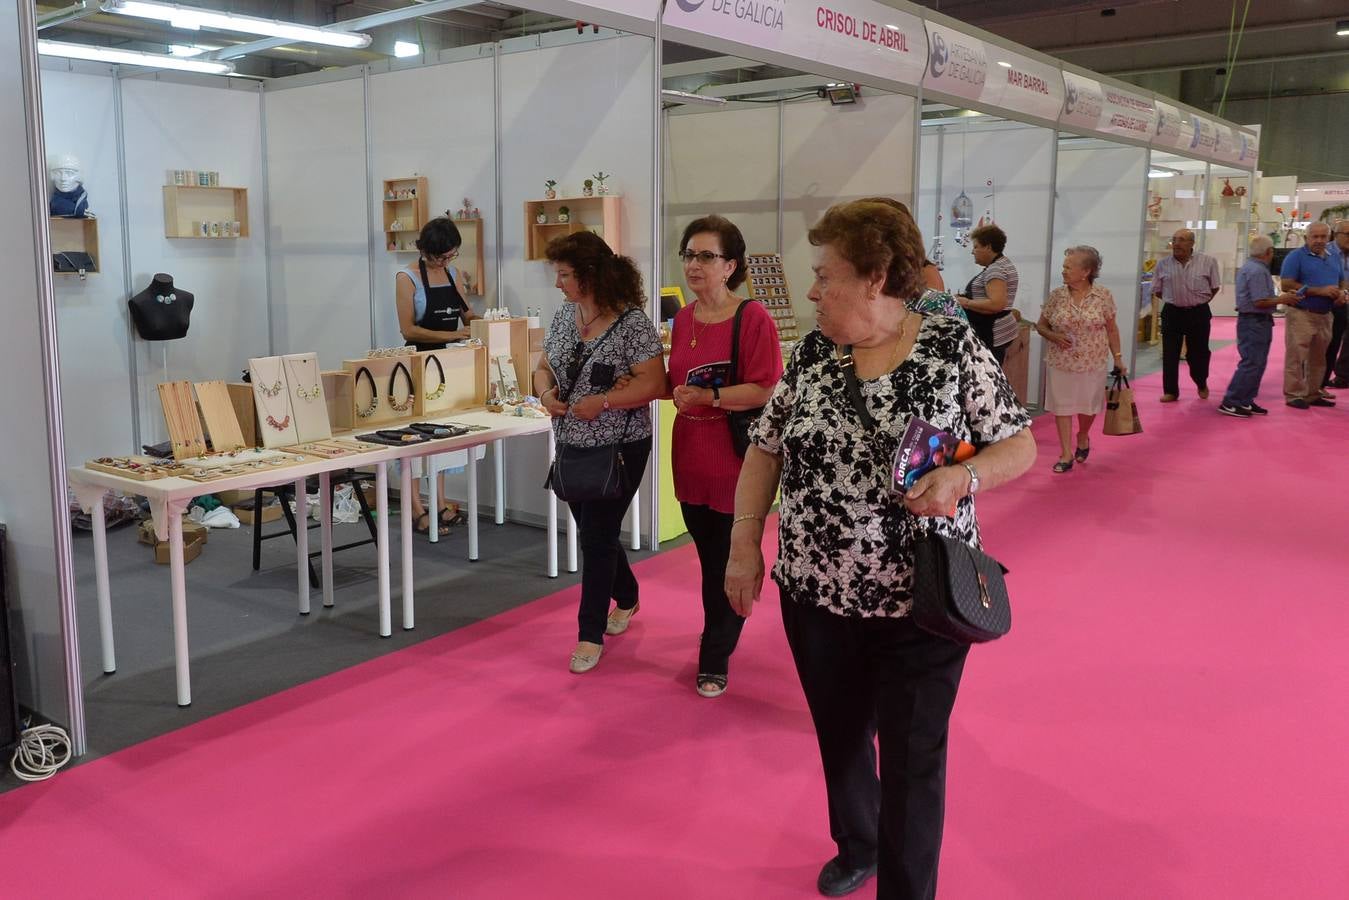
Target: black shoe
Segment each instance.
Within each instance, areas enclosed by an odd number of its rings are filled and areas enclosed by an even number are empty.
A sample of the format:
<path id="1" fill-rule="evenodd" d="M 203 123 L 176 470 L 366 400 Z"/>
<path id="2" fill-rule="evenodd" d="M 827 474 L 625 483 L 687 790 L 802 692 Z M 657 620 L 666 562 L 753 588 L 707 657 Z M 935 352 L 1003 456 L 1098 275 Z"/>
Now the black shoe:
<path id="1" fill-rule="evenodd" d="M 1349 381 L 1342 378 L 1337 377 L 1330 380 L 1328 384 L 1329 387 L 1337 389 L 1344 389 L 1349 388 Z"/>
<path id="2" fill-rule="evenodd" d="M 1251 410 L 1247 408 L 1238 406 L 1224 402 L 1218 407 L 1217 411 L 1222 414 L 1233 417 L 1242 418 L 1250 418 L 1252 414 Z"/>
<path id="3" fill-rule="evenodd" d="M 1310 406 L 1317 407 L 1326 407 L 1333 408 L 1336 404 L 1334 400 L 1327 399 L 1323 397 L 1318 397 L 1317 399 L 1310 401 Z"/>
<path id="4" fill-rule="evenodd" d="M 1305 410 L 1309 409 L 1309 404 L 1305 399 L 1298 398 L 1286 402 L 1287 406 L 1297 409 Z"/>
<path id="5" fill-rule="evenodd" d="M 824 896 L 839 897 L 852 893 L 858 889 L 877 872 L 876 864 L 865 867 L 845 870 L 836 856 L 824 865 L 817 880 L 817 890 Z"/>
<path id="6" fill-rule="evenodd" d="M 1259 406 L 1253 402 L 1245 407 L 1250 414 L 1254 416 L 1264 416 L 1269 414 L 1269 411 L 1265 408 Z"/>

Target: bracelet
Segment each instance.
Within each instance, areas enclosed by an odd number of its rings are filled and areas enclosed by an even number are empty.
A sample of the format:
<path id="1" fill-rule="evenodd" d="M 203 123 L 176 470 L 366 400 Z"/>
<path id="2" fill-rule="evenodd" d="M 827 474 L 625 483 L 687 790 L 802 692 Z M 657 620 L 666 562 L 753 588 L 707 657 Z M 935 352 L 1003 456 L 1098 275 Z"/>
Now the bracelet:
<path id="1" fill-rule="evenodd" d="M 742 514 L 734 517 L 732 523 L 732 527 L 742 521 L 751 520 L 762 522 L 764 521 L 764 517 L 756 514 Z"/>

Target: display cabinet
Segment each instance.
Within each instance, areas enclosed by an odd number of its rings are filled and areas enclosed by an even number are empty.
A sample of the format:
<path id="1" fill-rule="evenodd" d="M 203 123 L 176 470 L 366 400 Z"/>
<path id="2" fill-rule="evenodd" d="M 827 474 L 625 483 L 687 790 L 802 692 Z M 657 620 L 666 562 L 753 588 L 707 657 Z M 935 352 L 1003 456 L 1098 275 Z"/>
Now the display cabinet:
<path id="1" fill-rule="evenodd" d="M 548 242 L 556 237 L 583 231 L 591 231 L 599 235 L 615 253 L 621 253 L 621 197 L 616 195 L 528 200 L 524 205 L 526 245 L 526 260 L 544 260 Z"/>
<path id="2" fill-rule="evenodd" d="M 381 192 L 383 212 L 382 218 L 385 247 L 387 251 L 397 253 L 417 253 L 415 243 L 421 229 L 429 219 L 428 190 L 426 176 L 413 176 L 382 181 Z"/>
<path id="3" fill-rule="evenodd" d="M 249 237 L 249 227 L 247 189 L 235 187 L 209 187 L 178 185 L 164 185 L 163 190 L 165 237 L 176 239 L 234 239 Z"/>
<path id="4" fill-rule="evenodd" d="M 87 254 L 92 260 L 92 265 L 83 268 L 83 274 L 99 272 L 99 252 L 97 218 L 80 218 L 49 217 L 49 228 L 55 273 L 61 275 L 80 275 L 79 258 L 69 258 L 62 263 L 61 254 Z"/>

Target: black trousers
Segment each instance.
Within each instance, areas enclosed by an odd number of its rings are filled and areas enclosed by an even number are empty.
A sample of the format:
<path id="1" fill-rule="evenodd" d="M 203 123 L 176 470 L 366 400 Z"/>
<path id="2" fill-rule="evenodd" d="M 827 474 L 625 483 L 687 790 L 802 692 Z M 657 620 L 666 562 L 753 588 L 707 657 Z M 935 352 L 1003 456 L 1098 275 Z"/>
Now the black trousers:
<path id="1" fill-rule="evenodd" d="M 580 605 L 578 614 L 579 640 L 603 645 L 610 600 L 615 600 L 620 608 L 631 609 L 638 602 L 638 586 L 620 539 L 622 521 L 641 481 L 651 448 L 651 437 L 621 445 L 626 469 L 629 473 L 627 489 L 620 499 L 577 502 L 569 505 L 578 525 L 582 572 Z"/>
<path id="2" fill-rule="evenodd" d="M 878 864 L 877 898 L 935 898 L 944 815 L 945 775 L 949 722 L 968 648 L 925 633 L 908 618 L 864 618 L 835 615 L 804 598 L 784 597 L 781 604 L 784 626 L 817 733 L 825 777 L 831 831 L 842 864 L 847 868 Z"/>
<path id="3" fill-rule="evenodd" d="M 1211 355 L 1209 344 L 1212 313 L 1208 304 L 1191 307 L 1179 307 L 1166 302 L 1161 311 L 1163 373 L 1163 393 L 1179 397 L 1179 363 L 1183 341 L 1190 375 L 1197 388 L 1206 389 Z"/>
<path id="4" fill-rule="evenodd" d="M 1326 355 L 1326 366 L 1323 387 L 1334 378 L 1349 380 L 1349 352 L 1342 351 L 1347 327 L 1349 324 L 1349 307 L 1337 305 L 1332 308 L 1332 332 L 1331 339 Z"/>
<path id="5" fill-rule="evenodd" d="M 704 627 L 701 637 L 698 674 L 728 674 L 729 660 L 737 645 L 745 622 L 731 607 L 724 589 L 725 572 L 729 556 L 733 515 L 716 511 L 707 506 L 681 503 L 683 518 L 697 550 L 701 569 L 701 590 L 704 613 Z"/>

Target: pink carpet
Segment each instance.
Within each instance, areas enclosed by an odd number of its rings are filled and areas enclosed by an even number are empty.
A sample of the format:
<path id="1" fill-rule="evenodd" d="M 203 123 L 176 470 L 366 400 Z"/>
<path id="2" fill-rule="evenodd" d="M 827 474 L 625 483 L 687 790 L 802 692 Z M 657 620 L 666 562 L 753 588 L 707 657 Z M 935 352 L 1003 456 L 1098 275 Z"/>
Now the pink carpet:
<path id="1" fill-rule="evenodd" d="M 699 616 L 691 547 L 643 562 L 644 608 L 593 673 L 579 678 L 564 671 L 574 632 L 575 590 L 318 681 L 0 796 L 0 865 L 14 888 L 32 878 L 48 896 L 157 897 L 810 898 L 817 868 L 831 854 L 816 752 L 771 595 L 748 625 L 725 698 L 707 702 L 690 689 Z M 947 898 L 1337 898 L 1349 897 L 1349 779 L 1343 768 L 1349 740 L 1349 613 L 1344 546 L 1349 484 L 1343 472 L 1349 408 L 1297 412 L 1279 402 L 1277 348 L 1262 400 L 1273 412 L 1266 420 L 1232 421 L 1213 412 L 1236 358 L 1231 347 L 1215 355 L 1212 399 L 1160 406 L 1158 377 L 1138 381 L 1145 435 L 1096 439 L 1091 461 L 1065 476 L 1051 476 L 1053 421 L 1036 422 L 1041 458 L 1023 480 L 980 501 L 988 547 L 1011 567 L 1017 627 L 1005 641 L 973 651 L 953 724 L 948 820 L 940 893 Z"/>

